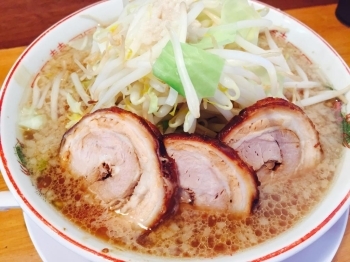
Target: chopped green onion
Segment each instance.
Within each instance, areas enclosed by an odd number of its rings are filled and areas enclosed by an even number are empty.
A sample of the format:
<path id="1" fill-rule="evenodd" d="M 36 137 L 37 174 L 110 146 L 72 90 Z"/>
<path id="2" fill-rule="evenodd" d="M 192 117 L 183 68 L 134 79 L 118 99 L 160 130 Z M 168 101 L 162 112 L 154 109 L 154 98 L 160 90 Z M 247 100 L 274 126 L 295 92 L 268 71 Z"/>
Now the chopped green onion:
<path id="1" fill-rule="evenodd" d="M 21 144 L 19 143 L 17 143 L 15 147 L 15 151 L 20 163 L 21 163 L 21 165 L 25 166 L 26 164 L 26 160 L 24 152 L 23 154 L 23 149 Z"/>
<path id="2" fill-rule="evenodd" d="M 350 118 L 350 114 L 348 114 L 348 115 L 344 117 L 342 121 L 343 135 L 343 145 L 349 148 L 350 148 L 350 122 L 346 120 Z"/>

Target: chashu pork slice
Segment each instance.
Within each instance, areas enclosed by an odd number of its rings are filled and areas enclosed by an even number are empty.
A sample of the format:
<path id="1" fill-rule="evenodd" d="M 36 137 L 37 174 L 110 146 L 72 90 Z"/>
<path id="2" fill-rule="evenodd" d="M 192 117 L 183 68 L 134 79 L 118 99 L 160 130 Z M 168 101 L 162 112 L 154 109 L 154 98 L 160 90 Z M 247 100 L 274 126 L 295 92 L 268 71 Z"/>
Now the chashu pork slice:
<path id="1" fill-rule="evenodd" d="M 164 143 L 169 156 L 175 159 L 179 174 L 179 185 L 182 192 L 183 202 L 188 202 L 201 209 L 219 210 L 229 212 L 238 217 L 247 217 L 251 212 L 253 205 L 258 199 L 258 187 L 259 183 L 257 179 L 256 173 L 241 160 L 233 149 L 216 139 L 206 137 L 192 134 L 169 134 L 164 137 Z"/>
<path id="2" fill-rule="evenodd" d="M 283 175 L 293 174 L 299 171 L 314 167 L 322 159 L 322 151 L 317 130 L 312 122 L 301 108 L 286 100 L 279 98 L 266 98 L 259 101 L 253 105 L 244 109 L 228 123 L 218 135 L 218 138 L 236 150 L 240 157 L 256 171 L 260 180 L 272 178 L 274 175 L 285 174 Z"/>
<path id="3" fill-rule="evenodd" d="M 65 133 L 61 142 L 60 153 L 61 165 L 73 175 L 85 178 L 89 186 L 89 190 L 96 194 L 100 199 L 114 207 L 118 213 L 122 214 L 139 226 L 145 229 L 149 229 L 155 226 L 165 217 L 175 211 L 177 204 L 176 197 L 172 197 L 177 192 L 177 170 L 174 160 L 167 155 L 160 133 L 151 123 L 132 113 L 116 107 L 102 109 L 87 115 Z"/>

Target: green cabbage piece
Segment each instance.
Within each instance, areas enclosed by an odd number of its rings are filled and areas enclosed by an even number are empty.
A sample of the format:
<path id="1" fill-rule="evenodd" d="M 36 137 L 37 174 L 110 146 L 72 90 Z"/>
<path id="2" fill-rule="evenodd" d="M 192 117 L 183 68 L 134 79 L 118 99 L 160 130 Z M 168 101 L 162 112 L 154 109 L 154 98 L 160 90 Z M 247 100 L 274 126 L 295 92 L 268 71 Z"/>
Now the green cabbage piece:
<path id="1" fill-rule="evenodd" d="M 192 44 L 197 47 L 204 49 L 213 48 L 215 43 L 220 46 L 223 46 L 234 42 L 237 34 L 237 32 L 245 39 L 250 42 L 256 45 L 258 44 L 259 28 L 255 27 L 245 29 L 241 29 L 237 31 L 236 27 L 232 26 L 228 28 L 223 27 L 222 25 L 230 24 L 240 21 L 256 19 L 261 19 L 260 14 L 249 4 L 247 0 L 224 0 L 221 13 L 221 25 L 210 27 L 201 40 L 198 43 Z"/>
<path id="2" fill-rule="evenodd" d="M 20 113 L 18 124 L 20 126 L 31 129 L 37 130 L 41 128 L 46 122 L 46 116 L 42 114 L 38 114 L 35 109 L 31 108 L 23 108 Z"/>
<path id="3" fill-rule="evenodd" d="M 251 6 L 247 0 L 226 0 L 223 4 L 221 16 L 222 24 L 232 23 L 244 20 L 255 19 L 261 19 L 260 14 Z M 259 32 L 259 28 L 253 28 L 242 29 L 238 31 L 242 37 L 253 44 L 257 45 L 258 41 Z"/>
<path id="4" fill-rule="evenodd" d="M 158 106 L 158 99 L 157 95 L 153 92 L 149 92 L 150 103 L 149 106 L 148 114 L 154 113 L 154 112 L 158 111 L 159 107 Z"/>
<path id="5" fill-rule="evenodd" d="M 212 48 L 214 47 L 214 43 L 220 46 L 223 46 L 234 42 L 236 37 L 237 31 L 235 27 L 227 28 L 222 28 L 219 26 L 220 27 L 216 27 L 210 28 L 200 41 L 198 43 L 194 43 L 193 46 L 198 47 L 196 48 L 207 49 Z"/>
<path id="6" fill-rule="evenodd" d="M 218 86 L 225 61 L 218 56 L 210 53 L 198 48 L 185 43 L 181 43 L 181 47 L 187 71 L 198 96 L 199 98 L 213 97 Z M 172 45 L 170 41 L 169 41 L 153 65 L 153 74 L 174 89 L 181 95 L 185 97 L 185 93 L 177 69 Z"/>

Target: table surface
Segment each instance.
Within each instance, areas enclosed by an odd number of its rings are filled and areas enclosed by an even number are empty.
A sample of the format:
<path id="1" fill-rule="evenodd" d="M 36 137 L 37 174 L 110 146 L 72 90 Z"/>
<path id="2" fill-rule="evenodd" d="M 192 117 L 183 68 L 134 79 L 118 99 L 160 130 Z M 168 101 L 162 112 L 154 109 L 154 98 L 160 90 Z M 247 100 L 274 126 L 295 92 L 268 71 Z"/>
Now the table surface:
<path id="1" fill-rule="evenodd" d="M 335 18 L 334 14 L 336 6 L 334 3 L 330 5 L 318 6 L 287 10 L 286 12 L 295 17 L 307 25 L 319 34 L 334 47 L 337 52 L 341 55 L 348 65 L 350 65 L 350 28 L 343 25 Z M 0 261 L 23 261 L 32 262 L 41 261 L 39 256 L 33 245 L 29 236 L 23 219 L 23 215 L 21 209 L 16 209 L 0 212 Z M 17 48 L 5 49 L 0 50 L 0 83 L 1 85 L 12 65 L 20 54 L 21 54 L 25 47 L 15 47 Z M 332 262 L 346 262 L 350 261 L 350 226 L 349 224 L 340 247 L 335 257 Z M 0 191 L 8 190 L 2 176 L 0 176 Z"/>

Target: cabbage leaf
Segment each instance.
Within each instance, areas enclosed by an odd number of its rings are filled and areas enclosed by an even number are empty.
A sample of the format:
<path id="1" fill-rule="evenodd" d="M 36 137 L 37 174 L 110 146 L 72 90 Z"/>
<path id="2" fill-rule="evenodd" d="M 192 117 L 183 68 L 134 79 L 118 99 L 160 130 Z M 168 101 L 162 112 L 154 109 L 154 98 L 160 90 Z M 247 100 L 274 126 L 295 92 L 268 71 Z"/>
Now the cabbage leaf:
<path id="1" fill-rule="evenodd" d="M 237 22 L 247 20 L 261 19 L 261 15 L 251 6 L 247 0 L 224 0 L 221 13 L 221 21 L 220 25 L 210 27 L 206 33 L 198 43 L 192 44 L 199 48 L 206 49 L 215 47 L 215 45 L 222 46 L 229 44 L 234 42 L 237 34 L 238 33 L 246 40 L 256 45 L 257 45 L 259 33 L 259 27 L 254 27 L 236 30 L 238 29 L 233 25 Z M 224 27 L 228 24 L 234 24 L 229 27 Z"/>
<path id="2" fill-rule="evenodd" d="M 31 108 L 23 108 L 20 113 L 19 118 L 18 125 L 22 127 L 31 129 L 35 130 L 39 130 L 46 122 L 46 116 L 43 114 L 38 114 L 35 109 Z"/>
<path id="3" fill-rule="evenodd" d="M 186 68 L 197 94 L 201 98 L 212 97 L 217 89 L 225 61 L 218 56 L 210 53 L 198 48 L 185 43 L 181 43 L 181 47 L 185 63 Z M 171 42 L 169 41 L 153 65 L 153 74 L 174 89 L 181 95 L 185 97 L 185 92 L 178 73 L 175 60 L 173 48 Z"/>
<path id="4" fill-rule="evenodd" d="M 207 49 L 215 47 L 215 45 L 219 46 L 223 46 L 234 42 L 236 37 L 237 31 L 235 27 L 225 28 L 219 26 L 217 27 L 213 27 L 209 29 L 203 37 L 198 43 L 194 43 L 193 46 L 203 49 Z"/>
<path id="5" fill-rule="evenodd" d="M 255 19 L 261 19 L 261 15 L 251 6 L 247 0 L 236 0 L 234 1 L 230 0 L 226 0 L 223 4 L 221 18 L 223 24 L 232 23 L 244 20 Z M 257 45 L 258 41 L 259 33 L 259 27 L 254 27 L 252 28 L 240 29 L 238 31 L 242 37 L 253 44 Z"/>

